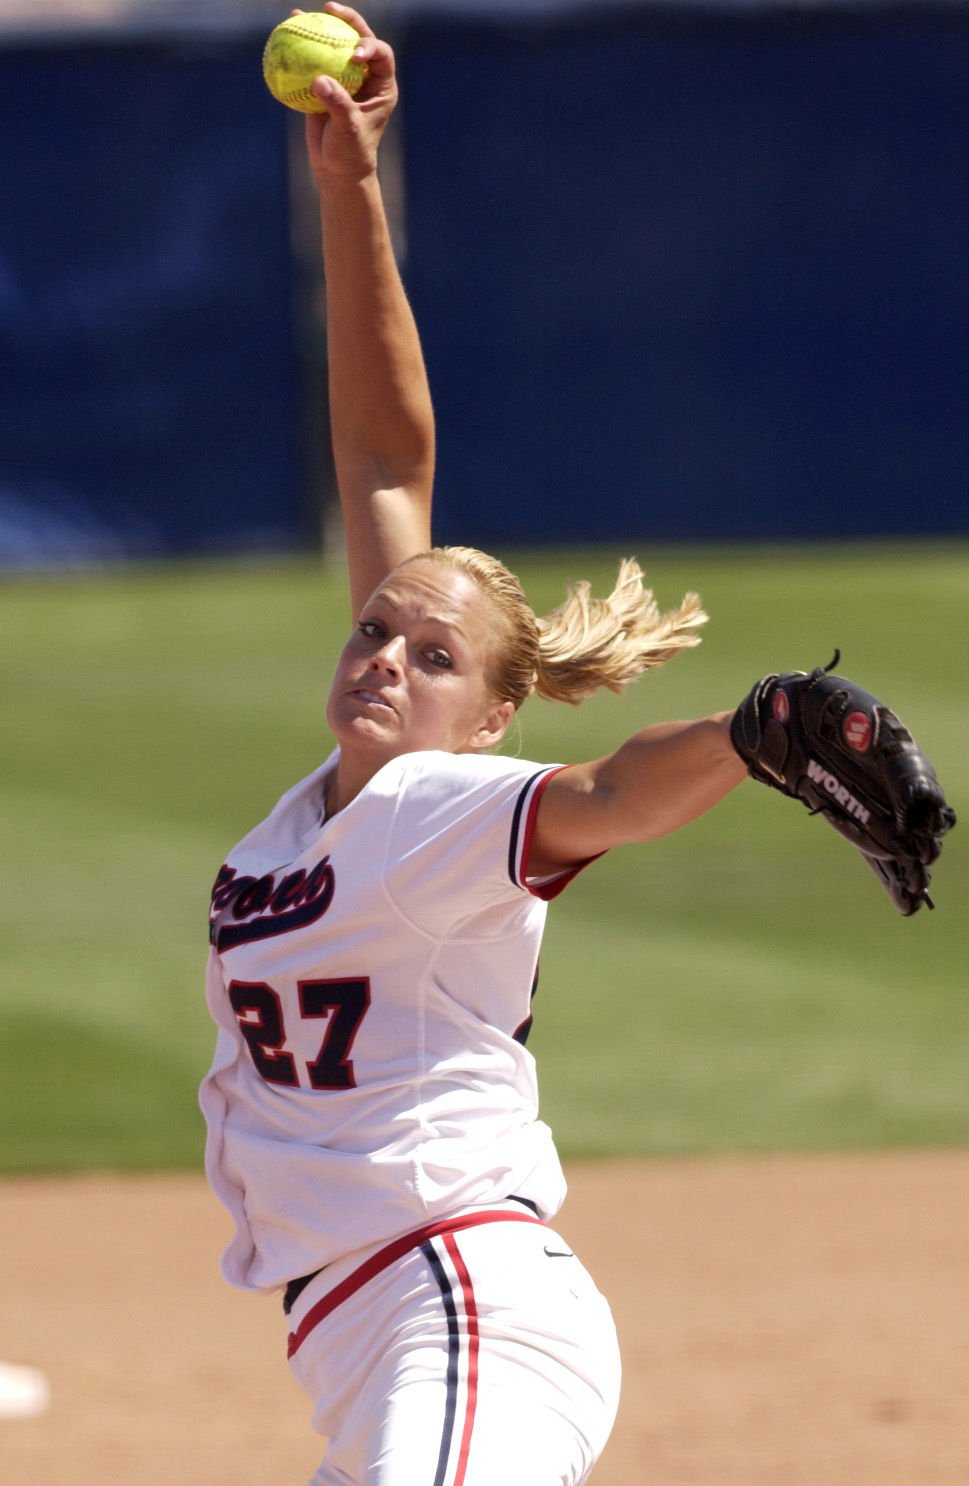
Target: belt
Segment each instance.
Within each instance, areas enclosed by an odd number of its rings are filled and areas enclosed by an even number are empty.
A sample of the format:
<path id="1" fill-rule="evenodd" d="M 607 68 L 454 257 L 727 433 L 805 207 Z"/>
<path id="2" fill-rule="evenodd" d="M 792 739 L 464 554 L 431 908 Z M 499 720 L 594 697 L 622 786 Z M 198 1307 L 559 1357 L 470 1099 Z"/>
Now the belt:
<path id="1" fill-rule="evenodd" d="M 288 1316 L 302 1291 L 328 1266 L 323 1266 L 318 1269 L 302 1276 L 292 1279 L 286 1286 L 283 1297 L 283 1311 Z M 518 1196 L 512 1196 L 506 1199 L 520 1204 L 529 1210 L 537 1217 L 541 1216 L 537 1205 L 529 1199 Z"/>
<path id="2" fill-rule="evenodd" d="M 286 1286 L 283 1298 L 283 1309 L 285 1314 L 289 1315 L 298 1297 L 310 1282 L 328 1266 L 323 1266 L 322 1268 L 292 1280 Z"/>

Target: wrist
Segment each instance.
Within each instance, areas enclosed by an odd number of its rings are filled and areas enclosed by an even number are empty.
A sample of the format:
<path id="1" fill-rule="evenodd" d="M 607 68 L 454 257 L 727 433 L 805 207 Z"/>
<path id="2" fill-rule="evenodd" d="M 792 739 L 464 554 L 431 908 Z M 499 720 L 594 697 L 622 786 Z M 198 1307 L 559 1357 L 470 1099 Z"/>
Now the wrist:
<path id="1" fill-rule="evenodd" d="M 362 166 L 358 169 L 340 170 L 327 169 L 313 171 L 320 201 L 324 204 L 329 201 L 342 202 L 355 198 L 380 198 L 380 186 L 375 159 L 369 166 Z"/>

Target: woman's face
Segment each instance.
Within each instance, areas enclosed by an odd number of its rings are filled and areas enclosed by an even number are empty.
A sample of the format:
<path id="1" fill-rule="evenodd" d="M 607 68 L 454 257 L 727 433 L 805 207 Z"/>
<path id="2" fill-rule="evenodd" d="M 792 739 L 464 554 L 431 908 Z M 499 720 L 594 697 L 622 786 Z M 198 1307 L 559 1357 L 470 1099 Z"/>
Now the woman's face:
<path id="1" fill-rule="evenodd" d="M 490 599 L 465 574 L 432 562 L 413 562 L 395 570 L 368 600 L 338 662 L 328 701 L 327 720 L 345 755 L 369 759 L 376 767 L 403 753 L 433 749 L 457 753 L 484 750 L 499 741 L 513 712 L 512 704 L 496 702 L 487 688 L 486 675 L 498 619 Z"/>

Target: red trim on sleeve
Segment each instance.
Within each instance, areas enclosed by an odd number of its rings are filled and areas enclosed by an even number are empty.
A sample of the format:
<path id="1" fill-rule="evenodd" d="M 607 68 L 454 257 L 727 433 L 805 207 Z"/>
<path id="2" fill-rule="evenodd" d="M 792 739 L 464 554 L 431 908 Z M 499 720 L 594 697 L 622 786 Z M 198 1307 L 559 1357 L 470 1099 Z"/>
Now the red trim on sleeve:
<path id="1" fill-rule="evenodd" d="M 537 819 L 538 807 L 545 790 L 553 777 L 567 769 L 569 765 L 561 765 L 549 769 L 537 783 L 530 799 L 522 837 L 522 845 L 519 858 L 519 883 L 532 895 L 544 901 L 550 901 L 560 895 L 579 873 L 605 853 L 598 853 L 582 861 L 546 882 L 534 885 L 529 883 L 525 876 Z"/>

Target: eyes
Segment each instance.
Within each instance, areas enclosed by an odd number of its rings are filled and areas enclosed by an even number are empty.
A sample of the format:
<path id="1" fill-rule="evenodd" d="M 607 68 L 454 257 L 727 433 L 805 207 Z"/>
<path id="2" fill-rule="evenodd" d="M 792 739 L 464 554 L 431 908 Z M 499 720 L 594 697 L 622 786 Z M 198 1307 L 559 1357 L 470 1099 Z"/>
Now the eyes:
<path id="1" fill-rule="evenodd" d="M 378 647 L 384 643 L 388 637 L 386 627 L 381 621 L 374 619 L 361 619 L 357 627 L 357 632 Z M 440 670 L 453 669 L 453 661 L 448 651 L 435 643 L 426 644 L 421 653 L 431 666 Z"/>

